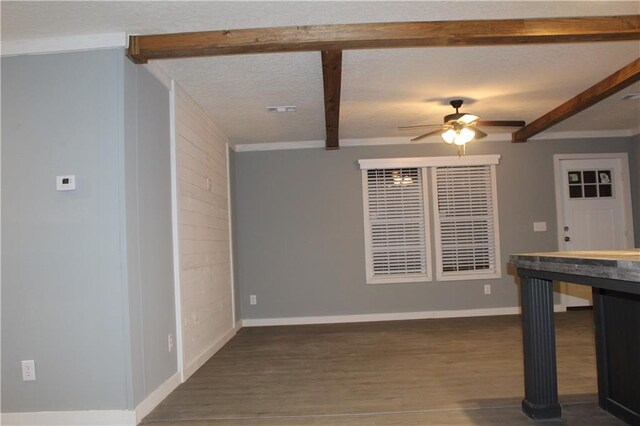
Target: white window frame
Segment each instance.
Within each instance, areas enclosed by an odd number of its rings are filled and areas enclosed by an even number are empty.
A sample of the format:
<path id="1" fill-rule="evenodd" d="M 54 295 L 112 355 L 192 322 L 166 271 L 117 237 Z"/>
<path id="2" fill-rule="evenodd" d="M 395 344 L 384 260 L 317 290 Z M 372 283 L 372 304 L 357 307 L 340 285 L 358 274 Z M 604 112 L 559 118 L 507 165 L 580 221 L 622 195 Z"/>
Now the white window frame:
<path id="1" fill-rule="evenodd" d="M 453 271 L 449 272 L 443 272 L 442 240 L 440 216 L 438 206 L 437 171 L 437 167 L 432 168 L 431 173 L 431 180 L 433 196 L 434 236 L 436 260 L 436 276 L 438 281 L 452 281 L 501 278 L 501 265 L 499 227 L 496 175 L 494 164 L 478 164 L 482 166 L 489 166 L 490 172 L 492 199 L 492 207 L 494 251 L 493 268 L 488 270 Z"/>
<path id="2" fill-rule="evenodd" d="M 427 168 L 411 166 L 409 167 L 384 167 L 393 169 L 410 168 L 416 168 L 421 175 L 423 210 L 424 215 L 423 220 L 423 226 L 425 233 L 425 260 L 426 272 L 421 274 L 413 273 L 413 274 L 382 276 L 375 276 L 373 269 L 373 245 L 371 232 L 372 228 L 370 220 L 369 207 L 368 180 L 368 169 L 362 169 L 362 176 L 364 220 L 365 244 L 366 280 L 366 284 L 381 284 L 400 283 L 423 282 L 432 280 L 431 250 L 430 235 L 428 186 L 426 183 L 428 177 Z"/>
<path id="3" fill-rule="evenodd" d="M 362 159 L 358 161 L 362 175 L 363 206 L 364 220 L 366 276 L 366 284 L 375 284 L 403 283 L 418 282 L 432 282 L 431 226 L 427 177 L 431 178 L 434 215 L 434 228 L 436 253 L 436 278 L 440 281 L 466 280 L 494 278 L 501 278 L 500 246 L 496 179 L 495 170 L 495 165 L 499 163 L 501 155 L 480 155 L 476 156 L 417 157 L 380 159 Z M 442 269 L 439 220 L 435 219 L 438 215 L 437 196 L 435 173 L 435 167 L 468 166 L 474 165 L 491 165 L 491 170 L 494 220 L 495 244 L 495 257 L 494 270 L 489 272 L 481 271 L 468 271 L 442 274 Z M 425 217 L 424 224 L 426 242 L 425 246 L 427 274 L 387 277 L 374 277 L 372 269 L 372 255 L 371 226 L 369 219 L 369 208 L 367 170 L 372 169 L 395 169 L 399 168 L 419 168 L 422 175 L 424 213 Z M 428 172 L 428 168 L 432 168 L 431 177 Z"/>

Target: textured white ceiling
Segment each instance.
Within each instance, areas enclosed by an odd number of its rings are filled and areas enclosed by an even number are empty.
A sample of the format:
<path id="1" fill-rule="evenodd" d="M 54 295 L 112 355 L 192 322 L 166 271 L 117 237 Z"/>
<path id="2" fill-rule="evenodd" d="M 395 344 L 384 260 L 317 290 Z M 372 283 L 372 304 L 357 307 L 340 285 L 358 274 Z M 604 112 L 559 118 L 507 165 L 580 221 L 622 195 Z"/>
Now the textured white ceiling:
<path id="1" fill-rule="evenodd" d="M 488 119 L 522 119 L 530 122 L 640 56 L 640 42 L 610 42 L 604 43 L 522 46 L 431 48 L 356 51 L 344 51 L 340 139 L 404 136 L 408 139 L 418 133 L 397 130 L 397 126 L 441 122 L 442 116 L 452 112 L 446 101 L 457 96 L 465 99 L 464 110 Z M 10 2 L 2 1 L 2 40 L 37 38 L 122 31 L 140 34 L 296 25 L 364 22 L 517 18 L 640 14 L 640 2 L 587 1 L 451 2 L 319 2 L 313 1 L 283 2 Z M 303 53 L 269 54 L 157 61 L 158 65 L 173 78 L 209 113 L 235 144 L 324 140 L 324 110 L 320 54 L 316 52 Z M 640 101 L 620 101 L 622 94 L 640 91 L 639 82 L 548 131 L 625 130 L 637 132 L 640 122 Z M 296 113 L 282 114 L 267 113 L 265 107 L 274 105 L 297 105 Z"/>

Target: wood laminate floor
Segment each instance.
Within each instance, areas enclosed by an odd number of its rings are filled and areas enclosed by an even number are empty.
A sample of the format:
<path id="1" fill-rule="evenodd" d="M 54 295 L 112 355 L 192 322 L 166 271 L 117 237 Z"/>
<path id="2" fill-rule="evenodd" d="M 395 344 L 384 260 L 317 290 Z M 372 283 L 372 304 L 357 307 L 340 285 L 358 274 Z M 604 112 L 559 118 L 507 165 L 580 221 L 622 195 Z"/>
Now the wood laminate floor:
<path id="1" fill-rule="evenodd" d="M 524 389 L 523 380 L 521 325 L 519 316 L 486 317 L 324 325 L 244 328 L 185 383 L 180 386 L 143 420 L 143 424 L 160 426 L 249 425 L 529 425 L 534 424 L 519 411 Z M 590 310 L 556 314 L 559 393 L 564 412 L 563 421 L 537 422 L 546 425 L 617 425 L 624 424 L 598 408 L 593 330 Z"/>

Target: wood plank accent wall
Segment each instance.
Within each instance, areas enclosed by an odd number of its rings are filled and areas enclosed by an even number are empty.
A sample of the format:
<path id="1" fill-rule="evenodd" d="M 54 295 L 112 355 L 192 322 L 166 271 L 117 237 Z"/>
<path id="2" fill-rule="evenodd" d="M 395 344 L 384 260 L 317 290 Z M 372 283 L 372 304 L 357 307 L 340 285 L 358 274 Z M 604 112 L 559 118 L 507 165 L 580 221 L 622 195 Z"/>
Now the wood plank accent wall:
<path id="1" fill-rule="evenodd" d="M 227 158 L 226 144 L 228 140 L 201 108 L 176 84 L 175 103 L 176 144 L 178 193 L 178 206 L 183 353 L 185 376 L 188 376 L 213 354 L 234 327 L 229 231 L 229 203 L 227 189 Z"/>

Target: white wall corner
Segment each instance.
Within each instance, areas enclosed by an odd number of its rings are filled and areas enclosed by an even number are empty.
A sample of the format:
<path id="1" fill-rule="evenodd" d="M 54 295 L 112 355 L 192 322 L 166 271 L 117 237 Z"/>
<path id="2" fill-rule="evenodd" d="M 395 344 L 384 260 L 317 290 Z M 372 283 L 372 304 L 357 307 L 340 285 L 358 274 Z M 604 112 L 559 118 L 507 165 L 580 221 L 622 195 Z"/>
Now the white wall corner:
<path id="1" fill-rule="evenodd" d="M 174 282 L 175 315 L 176 321 L 176 339 L 177 361 L 178 371 L 181 376 L 181 382 L 184 378 L 184 352 L 182 314 L 182 295 L 180 277 L 180 250 L 179 227 L 180 222 L 178 201 L 179 197 L 178 184 L 177 149 L 176 104 L 176 96 L 175 81 L 171 80 L 169 93 L 170 99 L 170 157 L 171 179 L 171 204 L 172 226 L 172 239 Z"/>
<path id="2" fill-rule="evenodd" d="M 176 372 L 160 386 L 150 394 L 136 407 L 135 412 L 136 423 L 138 423 L 163 401 L 170 393 L 178 387 L 181 382 L 181 377 L 180 372 Z"/>
<path id="3" fill-rule="evenodd" d="M 2 57 L 9 56 L 43 54 L 91 50 L 121 47 L 126 48 L 128 39 L 125 32 L 94 34 L 71 36 L 18 40 L 3 40 L 0 44 L 0 49 Z"/>
<path id="4" fill-rule="evenodd" d="M 62 411 L 38 412 L 2 413 L 0 419 L 0 424 L 7 426 L 73 426 L 77 425 L 108 426 L 134 426 L 137 424 L 136 419 L 136 413 L 133 411 L 121 410 L 94 410 L 90 411 Z"/>
<path id="5" fill-rule="evenodd" d="M 231 182 L 232 181 L 231 176 L 230 151 L 231 147 L 228 141 L 225 145 L 226 166 L 227 178 L 227 200 L 228 222 L 229 253 L 230 275 L 231 298 L 232 322 L 232 328 L 237 326 L 236 300 L 235 289 L 235 263 L 234 254 L 233 225 L 232 193 Z"/>

